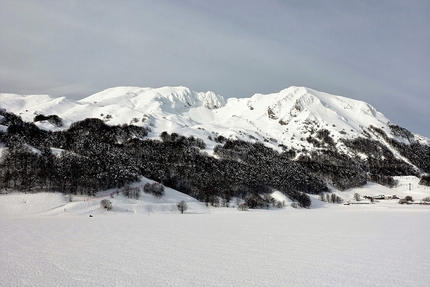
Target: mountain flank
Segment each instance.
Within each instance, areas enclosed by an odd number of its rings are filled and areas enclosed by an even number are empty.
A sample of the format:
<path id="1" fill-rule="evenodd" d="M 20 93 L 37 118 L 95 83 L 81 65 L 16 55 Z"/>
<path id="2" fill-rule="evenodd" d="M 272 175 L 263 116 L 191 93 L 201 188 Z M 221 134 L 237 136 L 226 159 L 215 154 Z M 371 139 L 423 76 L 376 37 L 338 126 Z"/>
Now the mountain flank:
<path id="1" fill-rule="evenodd" d="M 212 92 L 195 92 L 185 87 L 142 88 L 136 87 L 118 87 L 105 90 L 78 101 L 37 95 L 0 94 L 0 131 L 1 153 L 0 190 L 57 191 L 68 193 L 94 194 L 98 191 L 129 184 L 144 176 L 214 205 L 222 201 L 228 202 L 232 197 L 246 198 L 252 207 L 264 206 L 264 195 L 278 190 L 305 207 L 311 203 L 307 194 L 328 193 L 331 185 L 341 190 L 364 185 L 368 180 L 388 186 L 396 186 L 393 176 L 412 175 L 422 177 L 421 184 L 427 184 L 430 171 L 430 140 L 392 123 L 381 113 L 367 103 L 302 87 L 291 87 L 274 94 L 256 94 L 249 98 L 227 100 Z"/>

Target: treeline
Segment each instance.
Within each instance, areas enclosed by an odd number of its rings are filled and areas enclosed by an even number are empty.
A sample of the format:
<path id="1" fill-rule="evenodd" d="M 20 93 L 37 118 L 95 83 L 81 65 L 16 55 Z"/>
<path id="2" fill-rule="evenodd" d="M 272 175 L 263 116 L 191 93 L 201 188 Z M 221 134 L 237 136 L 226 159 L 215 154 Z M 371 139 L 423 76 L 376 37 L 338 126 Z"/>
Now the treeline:
<path id="1" fill-rule="evenodd" d="M 353 139 L 341 139 L 342 143 L 356 156 L 349 156 L 338 152 L 328 130 L 323 129 L 316 132 L 315 137 L 309 136 L 306 141 L 314 145 L 315 149 L 313 151 L 300 155 L 298 159 L 301 163 L 317 175 L 340 190 L 344 190 L 348 188 L 362 186 L 366 181 L 370 181 L 393 188 L 397 183 L 392 176 L 409 175 L 415 175 L 419 176 L 419 172 L 410 164 L 396 157 L 390 149 L 379 141 L 372 139 L 369 133 L 370 132 L 382 137 L 385 141 L 411 162 L 423 171 L 428 172 L 430 165 L 430 147 L 413 141 L 413 134 L 407 130 L 398 126 L 390 125 L 393 135 L 400 136 L 408 140 L 410 144 L 402 143 L 388 137 L 382 129 L 371 126 L 362 132 L 368 137 L 360 137 Z M 366 155 L 364 158 L 360 155 Z"/>
<path id="2" fill-rule="evenodd" d="M 3 135 L 4 145 L 8 148 L 3 151 L 0 163 L 0 189 L 11 189 L 23 191 L 37 191 L 41 190 L 56 191 L 74 194 L 79 193 L 92 195 L 98 191 L 113 188 L 121 187 L 126 184 L 139 180 L 139 171 L 132 157 L 124 155 L 121 145 L 117 143 L 127 137 L 147 135 L 147 131 L 141 128 L 133 127 L 111 127 L 96 119 L 89 119 L 72 125 L 68 131 L 50 132 L 38 129 L 33 123 L 27 123 L 19 121 L 14 121 L 7 127 L 7 133 Z M 51 148 L 57 148 L 63 150 L 54 155 Z"/>
<path id="3" fill-rule="evenodd" d="M 144 139 L 148 132 L 145 128 L 130 125 L 110 126 L 98 119 L 88 119 L 72 124 L 68 130 L 53 132 L 39 129 L 34 123 L 26 123 L 14 114 L 4 113 L 0 123 L 8 127 L 6 133 L 1 134 L 5 147 L 0 162 L 0 189 L 6 190 L 10 189 L 35 192 L 42 190 L 48 190 L 74 194 L 79 193 L 92 195 L 101 190 L 120 187 L 137 180 L 141 175 L 169 186 L 203 201 L 216 205 L 219 197 L 228 203 L 233 196 L 244 198 L 269 193 L 274 189 L 279 190 L 304 207 L 310 206 L 310 198 L 305 193 L 317 193 L 328 190 L 324 182 L 300 165 L 292 161 L 285 155 L 277 153 L 261 144 L 253 144 L 227 141 L 223 146 L 218 146 L 216 150 L 217 159 L 201 151 L 206 146 L 201 139 L 173 134 L 162 133 L 159 140 Z M 236 156 L 228 156 L 229 152 L 233 154 L 239 149 L 248 155 L 241 160 Z"/>
<path id="4" fill-rule="evenodd" d="M 400 154 L 406 158 L 413 164 L 426 173 L 430 173 L 430 146 L 421 144 L 418 142 L 413 140 L 414 137 L 412 133 L 406 129 L 398 126 L 390 124 L 389 126 L 393 135 L 399 136 L 403 138 L 408 141 L 408 144 L 389 138 L 383 130 L 370 125 L 370 129 L 381 136 L 391 146 L 397 150 Z"/>
<path id="5" fill-rule="evenodd" d="M 340 190 L 344 190 L 350 188 L 363 186 L 367 181 L 367 175 L 361 164 L 358 161 L 336 151 L 331 149 L 321 149 L 310 152 L 309 156 L 305 156 L 303 155 L 299 156 L 298 160 L 302 165 L 315 174 L 322 178 L 335 187 Z"/>
<path id="6" fill-rule="evenodd" d="M 163 132 L 158 140 L 147 140 L 148 129 L 132 125 L 121 125 L 111 126 L 99 119 L 90 118 L 73 124 L 66 130 L 53 132 L 39 129 L 34 123 L 24 122 L 19 116 L 0 110 L 0 124 L 8 127 L 6 133 L 0 133 L 0 140 L 6 146 L 0 159 L 0 189 L 28 191 L 50 190 L 73 194 L 79 193 L 92 195 L 99 191 L 114 188 L 119 188 L 144 176 L 192 196 L 201 201 L 217 205 L 220 197 L 227 204 L 233 196 L 248 200 L 250 206 L 264 205 L 258 198 L 277 189 L 306 208 L 311 203 L 307 193 L 316 194 L 329 191 L 325 182 L 329 183 L 341 190 L 364 185 L 368 179 L 391 187 L 397 184 L 391 176 L 415 174 L 414 168 L 404 161 L 397 159 L 387 147 L 376 141 L 368 138 L 358 138 L 351 140 L 344 140 L 344 144 L 353 152 L 367 154 L 367 160 L 358 156 L 353 158 L 338 152 L 328 130 L 317 133 L 315 141 L 319 147 L 313 151 L 301 155 L 296 159 L 297 151 L 284 147 L 284 152 L 278 152 L 258 142 L 253 143 L 217 137 L 213 156 L 209 156 L 203 151 L 205 144 L 202 139 Z M 387 141 L 419 167 L 428 172 L 430 161 L 430 147 L 413 143 L 408 145 L 392 141 L 387 137 Z M 50 117 L 60 121 L 55 115 Z M 401 130 L 402 134 L 410 135 Z"/>
<path id="7" fill-rule="evenodd" d="M 324 182 L 297 164 L 261 144 L 251 144 L 246 142 L 228 141 L 222 146 L 220 145 L 215 148 L 215 154 L 219 159 L 212 157 L 201 151 L 203 146 L 201 141 L 191 137 L 180 136 L 174 133 L 170 135 L 163 133 L 161 141 L 133 140 L 126 143 L 123 147 L 141 159 L 139 166 L 141 174 L 154 180 L 161 182 L 165 185 L 181 191 L 194 197 L 201 201 L 215 205 L 219 204 L 218 199 L 222 198 L 224 202 L 228 203 L 232 197 L 240 197 L 245 199 L 258 195 L 269 193 L 274 189 L 280 190 L 290 198 L 297 201 L 300 205 L 306 207 L 310 205 L 310 198 L 305 193 L 317 193 L 328 190 Z M 241 147 L 242 156 L 245 152 L 249 154 L 240 159 L 234 154 Z"/>

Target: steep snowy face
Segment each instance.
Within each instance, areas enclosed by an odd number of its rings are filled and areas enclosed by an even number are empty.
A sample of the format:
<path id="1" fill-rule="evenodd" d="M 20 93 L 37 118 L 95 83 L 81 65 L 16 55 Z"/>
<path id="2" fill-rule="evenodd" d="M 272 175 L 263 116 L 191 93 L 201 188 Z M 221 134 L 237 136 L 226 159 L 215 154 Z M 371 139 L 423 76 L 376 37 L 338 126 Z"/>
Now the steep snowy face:
<path id="1" fill-rule="evenodd" d="M 328 94 L 302 87 L 290 87 L 280 92 L 266 95 L 256 94 L 248 99 L 229 99 L 228 103 L 217 114 L 215 120 L 219 123 L 225 122 L 229 130 L 234 130 L 249 134 L 262 140 L 275 139 L 279 143 L 289 146 L 303 146 L 308 144 L 299 142 L 321 129 L 329 130 L 335 140 L 341 138 L 351 138 L 362 134 L 364 129 L 371 125 L 388 130 L 388 120 L 371 106 L 364 102 Z M 234 120 L 227 120 L 233 116 Z"/>
<path id="2" fill-rule="evenodd" d="M 343 135 L 350 132 L 357 133 L 361 133 L 361 127 L 367 127 L 371 125 L 379 127 L 386 126 L 389 121 L 380 113 L 370 105 L 364 102 L 332 95 L 301 87 L 291 87 L 280 92 L 267 107 L 267 116 L 272 120 L 278 121 L 280 125 L 293 127 L 304 132 L 310 129 L 316 130 L 324 128 L 330 129 L 334 131 L 343 131 Z"/>
<path id="3" fill-rule="evenodd" d="M 226 105 L 225 99 L 222 96 L 214 94 L 216 93 L 209 91 L 207 92 L 201 92 L 197 93 L 198 100 L 199 99 L 202 103 L 203 107 L 210 109 L 218 109 Z"/>
<path id="4" fill-rule="evenodd" d="M 203 92 L 197 93 L 185 87 L 164 87 L 155 89 L 149 88 L 127 87 L 118 87 L 105 90 L 81 100 L 78 102 L 85 103 L 92 103 L 100 105 L 98 106 L 116 105 L 142 111 L 147 110 L 160 110 L 171 113 L 181 113 L 190 109 L 202 106 L 209 109 L 216 109 L 222 107 L 225 103 L 224 99 L 220 96 L 212 92 Z"/>

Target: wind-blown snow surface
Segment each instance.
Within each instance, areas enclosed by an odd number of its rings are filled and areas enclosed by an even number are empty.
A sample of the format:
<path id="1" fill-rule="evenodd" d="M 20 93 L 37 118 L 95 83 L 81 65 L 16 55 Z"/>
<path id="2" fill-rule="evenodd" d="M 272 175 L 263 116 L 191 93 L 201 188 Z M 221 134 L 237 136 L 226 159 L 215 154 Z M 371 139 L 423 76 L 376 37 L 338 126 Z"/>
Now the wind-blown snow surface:
<path id="1" fill-rule="evenodd" d="M 159 214 L 132 216 L 58 217 L 1 218 L 0 223 L 3 238 L 0 246 L 1 258 L 1 286 L 427 286 L 430 279 L 430 252 L 428 246 L 430 239 L 429 229 L 430 219 L 428 210 L 414 210 L 409 206 L 402 209 L 365 211 L 359 206 L 338 206 L 329 212 L 322 209 L 293 211 L 256 211 L 240 213 L 232 209 L 213 210 L 210 214 L 199 214 L 171 215 Z"/>
<path id="2" fill-rule="evenodd" d="M 430 248 L 430 207 L 417 205 L 400 205 L 394 200 L 364 205 L 339 205 L 320 202 L 314 196 L 311 210 L 288 207 L 282 209 L 238 211 L 234 208 L 209 208 L 189 197 L 173 190 L 166 189 L 166 198 L 159 200 L 146 195 L 137 201 L 114 194 L 114 208 L 112 212 L 104 212 L 78 197 L 71 203 L 66 203 L 64 196 L 57 194 L 41 194 L 37 195 L 14 193 L 0 196 L 0 208 L 5 211 L 0 216 L 0 226 L 2 241 L 0 245 L 0 286 L 427 286 L 430 281 Z M 416 177 L 402 177 L 398 188 L 390 189 L 372 183 L 364 189 L 355 189 L 336 193 L 346 199 L 352 199 L 355 192 L 365 195 L 376 193 L 404 195 L 409 194 L 418 200 L 430 194 L 430 188 L 417 186 Z M 190 208 L 184 215 L 161 208 L 180 199 L 188 200 Z M 11 205 L 31 205 L 33 212 L 19 211 Z M 110 198 L 107 191 L 101 198 Z M 131 212 L 133 205 L 137 212 Z M 35 211 L 37 206 L 45 206 Z M 87 217 L 90 212 L 95 217 Z M 93 200 L 98 204 L 100 198 Z"/>

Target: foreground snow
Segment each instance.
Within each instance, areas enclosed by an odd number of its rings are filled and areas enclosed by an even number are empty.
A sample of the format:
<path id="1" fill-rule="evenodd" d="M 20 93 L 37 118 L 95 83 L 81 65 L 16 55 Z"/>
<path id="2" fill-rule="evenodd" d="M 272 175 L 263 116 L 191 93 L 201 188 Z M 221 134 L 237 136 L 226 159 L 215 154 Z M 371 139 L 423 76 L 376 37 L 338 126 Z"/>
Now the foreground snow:
<path id="1" fill-rule="evenodd" d="M 101 216 L 88 217 L 80 216 L 32 217 L 27 218 L 1 217 L 2 242 L 0 248 L 2 272 L 0 285 L 5 286 L 427 286 L 430 279 L 430 251 L 428 247 L 430 240 L 430 216 L 429 209 L 407 206 L 397 209 L 374 209 L 370 212 L 360 206 L 339 206 L 335 208 L 303 210 L 284 209 L 279 210 L 240 212 L 233 209 L 215 209 L 205 214 L 168 214 Z"/>
<path id="2" fill-rule="evenodd" d="M 144 194 L 139 200 L 132 200 L 108 191 L 93 199 L 75 197 L 70 204 L 62 194 L 33 194 L 14 193 L 0 196 L 0 225 L 2 243 L 0 247 L 0 286 L 428 286 L 430 265 L 430 206 L 399 204 L 394 200 L 362 205 L 340 205 L 323 203 L 313 198 L 313 208 L 308 210 L 286 207 L 282 209 L 238 211 L 234 208 L 207 208 L 195 199 L 166 187 L 166 196 L 160 200 Z M 355 192 L 365 195 L 380 193 L 404 195 L 409 194 L 418 199 L 430 194 L 430 188 L 416 186 L 417 179 L 413 177 L 401 177 L 399 188 L 389 189 L 371 183 L 364 188 L 335 193 L 351 201 Z M 98 204 L 101 197 L 113 200 L 114 208 L 111 212 L 101 211 Z M 183 215 L 172 209 L 178 200 L 186 200 L 191 208 Z M 275 193 L 279 200 L 282 195 Z"/>

